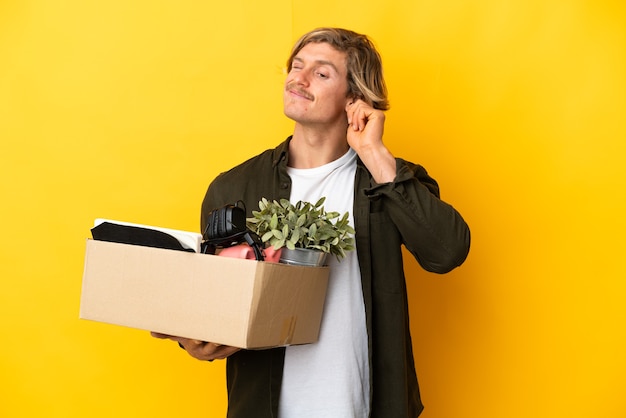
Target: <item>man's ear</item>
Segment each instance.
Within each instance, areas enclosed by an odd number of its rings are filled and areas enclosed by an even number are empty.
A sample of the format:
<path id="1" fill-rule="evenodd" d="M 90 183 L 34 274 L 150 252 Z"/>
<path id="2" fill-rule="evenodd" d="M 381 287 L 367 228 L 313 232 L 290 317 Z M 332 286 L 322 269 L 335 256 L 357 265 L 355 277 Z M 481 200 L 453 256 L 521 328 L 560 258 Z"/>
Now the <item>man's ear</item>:
<path id="1" fill-rule="evenodd" d="M 366 99 L 364 95 L 358 92 L 354 93 L 353 91 L 346 99 L 346 106 L 353 104 L 358 100 L 362 100 L 370 105 L 372 105 L 369 100 Z"/>
<path id="2" fill-rule="evenodd" d="M 353 104 L 358 100 L 358 97 L 354 96 L 349 96 L 347 97 L 346 98 L 346 102 L 345 108 L 346 110 Z"/>

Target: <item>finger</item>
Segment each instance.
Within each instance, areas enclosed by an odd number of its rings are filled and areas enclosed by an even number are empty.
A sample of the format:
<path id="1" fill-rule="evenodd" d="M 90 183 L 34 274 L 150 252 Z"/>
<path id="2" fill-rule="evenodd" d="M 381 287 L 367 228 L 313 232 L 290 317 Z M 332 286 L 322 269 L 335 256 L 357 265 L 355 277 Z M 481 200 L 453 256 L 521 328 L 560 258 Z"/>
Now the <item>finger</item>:
<path id="1" fill-rule="evenodd" d="M 240 350 L 240 348 L 229 346 L 220 346 L 212 353 L 211 358 L 211 360 L 218 359 L 224 359 L 228 357 L 236 352 Z"/>
<path id="2" fill-rule="evenodd" d="M 366 104 L 363 100 L 359 99 L 356 100 L 348 102 L 345 109 L 346 112 L 348 117 L 348 123 L 351 124 L 355 114 L 362 105 Z"/>
<path id="3" fill-rule="evenodd" d="M 361 104 L 357 104 L 353 114 L 352 120 L 353 120 L 352 126 L 354 131 L 362 131 L 367 123 L 367 116 L 365 110 Z"/>
<path id="4" fill-rule="evenodd" d="M 348 123 L 349 127 L 351 124 L 353 113 L 353 108 L 352 110 L 353 104 L 353 102 L 349 102 L 346 106 L 345 110 L 347 115 Z"/>
<path id="5" fill-rule="evenodd" d="M 357 131 L 359 126 L 359 119 L 360 115 L 359 110 L 359 105 L 355 103 L 354 103 L 350 105 L 349 104 L 349 108 L 347 112 L 348 118 L 348 124 L 351 129 L 355 131 Z"/>
<path id="6" fill-rule="evenodd" d="M 187 350 L 190 355 L 198 359 L 208 361 L 212 361 L 218 359 L 224 359 L 240 349 L 239 348 L 228 346 L 212 343 L 203 343 L 203 346 L 190 346 Z"/>
<path id="7" fill-rule="evenodd" d="M 357 131 L 361 131 L 365 129 L 365 127 L 369 121 L 371 116 L 374 112 L 374 109 L 372 107 L 362 100 L 358 100 L 355 104 L 353 111 L 353 117 L 352 115 L 354 130 Z"/>
<path id="8" fill-rule="evenodd" d="M 211 356 L 215 355 L 217 353 L 225 347 L 227 347 L 220 344 L 208 342 L 207 342 L 202 345 L 197 347 L 201 350 L 204 355 Z"/>

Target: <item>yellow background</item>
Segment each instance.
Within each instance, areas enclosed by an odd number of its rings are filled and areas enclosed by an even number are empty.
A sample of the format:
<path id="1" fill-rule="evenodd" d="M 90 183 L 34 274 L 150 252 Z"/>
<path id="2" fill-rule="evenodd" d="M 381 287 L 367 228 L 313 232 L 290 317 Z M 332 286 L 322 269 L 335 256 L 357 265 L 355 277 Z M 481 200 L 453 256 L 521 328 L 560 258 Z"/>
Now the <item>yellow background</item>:
<path id="1" fill-rule="evenodd" d="M 200 203 L 207 185 L 217 173 L 283 140 L 293 124 L 282 115 L 281 90 L 288 49 L 299 35 L 317 26 L 335 25 L 370 34 L 383 55 L 392 104 L 384 136 L 393 153 L 423 164 L 440 183 L 443 198 L 461 210 L 473 231 L 473 246 L 467 264 L 443 278 L 423 272 L 407 258 L 415 356 L 428 418 L 626 417 L 626 244 L 626 4 L 621 0 L 513 0 L 335 1 L 161 1 L 5 0 L 0 3 L 0 275 L 0 417 L 74 417 L 225 416 L 224 363 L 201 363 L 188 357 L 172 343 L 153 339 L 145 332 L 78 319 L 85 239 L 96 216 L 197 231 Z"/>

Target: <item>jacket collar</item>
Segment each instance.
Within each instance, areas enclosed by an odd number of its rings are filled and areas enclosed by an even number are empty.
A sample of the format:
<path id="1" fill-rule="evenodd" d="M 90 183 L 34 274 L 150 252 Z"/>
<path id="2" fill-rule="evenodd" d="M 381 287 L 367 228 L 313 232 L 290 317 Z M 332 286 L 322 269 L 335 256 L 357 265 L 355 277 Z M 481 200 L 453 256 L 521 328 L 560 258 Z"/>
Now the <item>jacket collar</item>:
<path id="1" fill-rule="evenodd" d="M 289 135 L 289 137 L 274 149 L 273 154 L 272 165 L 275 169 L 281 163 L 286 165 L 288 161 L 288 157 L 289 143 L 293 137 Z"/>

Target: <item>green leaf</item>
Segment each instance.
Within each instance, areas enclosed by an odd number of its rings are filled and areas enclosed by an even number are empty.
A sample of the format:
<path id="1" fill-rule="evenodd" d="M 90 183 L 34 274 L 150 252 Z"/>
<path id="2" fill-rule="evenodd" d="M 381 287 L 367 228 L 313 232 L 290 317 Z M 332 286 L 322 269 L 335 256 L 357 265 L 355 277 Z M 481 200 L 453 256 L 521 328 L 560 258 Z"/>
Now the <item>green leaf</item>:
<path id="1" fill-rule="evenodd" d="M 267 231 L 261 238 L 262 242 L 266 242 L 271 239 L 274 235 L 273 231 Z"/>
<path id="2" fill-rule="evenodd" d="M 295 245 L 300 239 L 301 233 L 301 229 L 299 228 L 295 228 L 292 232 L 291 239 L 290 237 L 289 242 L 293 243 Z"/>

